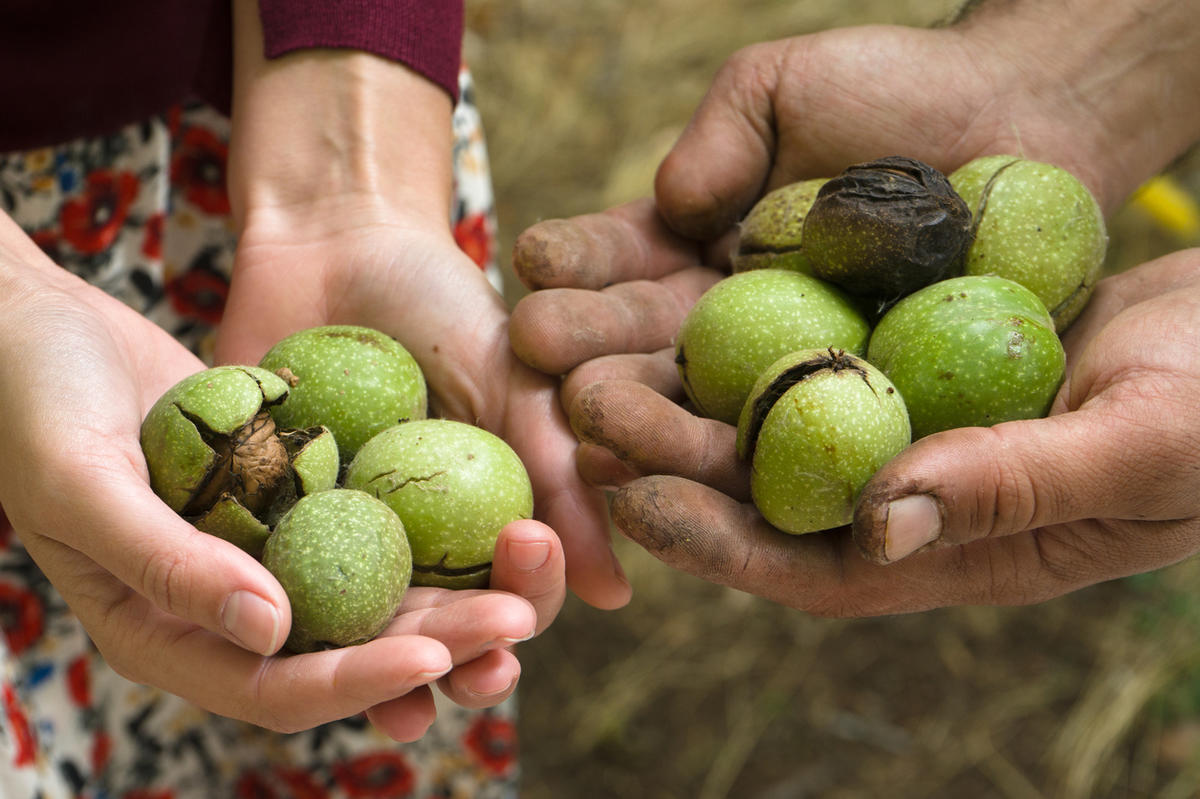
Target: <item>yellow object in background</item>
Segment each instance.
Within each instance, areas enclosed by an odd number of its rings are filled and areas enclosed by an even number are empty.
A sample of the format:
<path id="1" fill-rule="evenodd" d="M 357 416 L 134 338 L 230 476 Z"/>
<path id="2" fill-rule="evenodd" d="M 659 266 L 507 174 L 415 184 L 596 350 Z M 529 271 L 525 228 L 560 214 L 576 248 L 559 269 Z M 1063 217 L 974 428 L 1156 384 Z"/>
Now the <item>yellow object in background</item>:
<path id="1" fill-rule="evenodd" d="M 1166 175 L 1159 175 L 1150 179 L 1135 191 L 1130 200 L 1132 204 L 1150 216 L 1158 226 L 1184 242 L 1200 242 L 1200 202 L 1176 180 Z"/>

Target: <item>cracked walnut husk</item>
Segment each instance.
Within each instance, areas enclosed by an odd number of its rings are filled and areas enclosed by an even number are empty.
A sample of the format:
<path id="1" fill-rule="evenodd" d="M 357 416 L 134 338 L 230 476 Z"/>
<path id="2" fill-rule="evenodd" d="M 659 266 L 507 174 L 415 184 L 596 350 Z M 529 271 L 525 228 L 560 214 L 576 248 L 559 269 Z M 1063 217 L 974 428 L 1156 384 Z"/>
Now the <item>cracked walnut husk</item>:
<path id="1" fill-rule="evenodd" d="M 327 429 L 278 430 L 268 410 L 285 399 L 289 390 L 285 382 L 267 370 L 243 366 L 221 366 L 188 376 L 164 393 L 147 414 L 141 429 L 141 444 L 147 463 L 152 488 L 168 505 L 201 530 L 222 537 L 258 557 L 274 523 L 301 496 L 334 487 L 337 478 L 338 456 L 332 436 Z"/>

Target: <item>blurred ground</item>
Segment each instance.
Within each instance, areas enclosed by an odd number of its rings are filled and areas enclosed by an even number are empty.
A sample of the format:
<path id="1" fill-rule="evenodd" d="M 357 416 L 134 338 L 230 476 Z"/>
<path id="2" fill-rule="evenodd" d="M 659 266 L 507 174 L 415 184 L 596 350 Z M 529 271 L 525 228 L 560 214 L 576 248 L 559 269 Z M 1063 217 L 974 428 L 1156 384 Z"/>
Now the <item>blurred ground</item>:
<path id="1" fill-rule="evenodd" d="M 912 616 L 856 621 L 816 619 L 673 572 L 621 539 L 617 546 L 635 589 L 634 602 L 620 612 L 604 613 L 571 600 L 550 632 L 523 647 L 522 716 L 526 799 L 629 797 L 636 799 L 778 799 L 876 797 L 1192 797 L 1200 794 L 1200 563 L 1194 561 L 1151 575 L 1099 586 L 1035 608 L 960 608 Z M 650 0 L 468 0 L 468 57 L 478 82 L 495 179 L 504 259 L 516 234 L 536 220 L 593 211 L 649 192 L 655 165 L 689 117 L 717 68 L 733 50 L 755 41 L 867 21 L 927 25 L 946 17 L 958 0 L 851 0 L 798 3 L 775 0 Z M 1119 270 L 1180 246 L 1170 233 L 1132 206 L 1111 219 L 1110 265 Z M 1183 187 L 1200 192 L 1200 166 L 1194 157 L 1171 170 Z"/>

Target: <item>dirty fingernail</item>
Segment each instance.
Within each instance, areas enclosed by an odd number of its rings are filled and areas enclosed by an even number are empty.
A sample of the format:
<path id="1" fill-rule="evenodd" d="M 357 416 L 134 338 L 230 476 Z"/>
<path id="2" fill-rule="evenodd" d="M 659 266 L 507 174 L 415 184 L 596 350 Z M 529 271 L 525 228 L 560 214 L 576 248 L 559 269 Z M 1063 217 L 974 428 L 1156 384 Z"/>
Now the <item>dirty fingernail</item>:
<path id="1" fill-rule="evenodd" d="M 890 562 L 904 558 L 939 537 L 941 530 L 941 521 L 939 508 L 934 499 L 927 495 L 909 495 L 893 501 L 888 504 L 884 553 L 887 561 Z"/>

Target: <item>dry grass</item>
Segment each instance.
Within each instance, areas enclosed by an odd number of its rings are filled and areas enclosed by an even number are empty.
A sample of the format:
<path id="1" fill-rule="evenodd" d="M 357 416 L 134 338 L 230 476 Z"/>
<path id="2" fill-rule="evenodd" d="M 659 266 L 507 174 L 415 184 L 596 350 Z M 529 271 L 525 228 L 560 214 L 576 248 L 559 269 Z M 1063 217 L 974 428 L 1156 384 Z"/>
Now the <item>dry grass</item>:
<path id="1" fill-rule="evenodd" d="M 526 799 L 633 797 L 637 799 L 778 799 L 876 797 L 1165 797 L 1200 796 L 1200 602 L 1193 595 L 1200 562 L 1190 562 L 1145 578 L 1098 586 L 1035 608 L 958 608 L 907 617 L 854 621 L 816 619 L 673 572 L 622 539 L 616 543 L 636 591 L 633 605 L 616 613 L 599 612 L 572 599 L 550 632 L 523 647 L 522 709 Z M 737 48 L 756 41 L 860 22 L 927 24 L 943 19 L 958 0 L 852 0 L 803 3 L 761 0 L 619 2 L 615 0 L 468 0 L 468 54 L 487 126 L 504 251 L 519 231 L 537 220 L 593 211 L 649 192 L 655 165 L 689 117 L 719 65 Z M 1112 220 L 1112 264 L 1123 269 L 1179 245 L 1132 209 Z M 1200 192 L 1200 167 L 1184 163 L 1176 173 Z"/>

